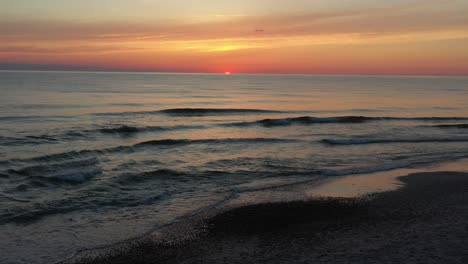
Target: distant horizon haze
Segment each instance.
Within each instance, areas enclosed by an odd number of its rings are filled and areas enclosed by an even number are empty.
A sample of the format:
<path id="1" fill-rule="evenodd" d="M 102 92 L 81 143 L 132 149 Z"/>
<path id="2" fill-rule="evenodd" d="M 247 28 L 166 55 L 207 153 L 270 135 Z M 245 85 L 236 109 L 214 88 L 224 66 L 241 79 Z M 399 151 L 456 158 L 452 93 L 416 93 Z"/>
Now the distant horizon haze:
<path id="1" fill-rule="evenodd" d="M 4 64 L 0 63 L 0 71 L 19 71 L 17 72 L 26 71 L 51 72 L 72 72 L 119 73 L 137 73 L 160 74 L 204 74 L 237 75 L 298 75 L 321 76 L 384 76 L 419 77 L 417 76 L 426 77 L 464 77 L 468 76 L 468 72 L 459 72 L 445 73 L 441 72 L 425 73 L 420 74 L 418 73 L 384 73 L 380 72 L 376 73 L 342 72 L 286 72 L 287 73 L 279 72 L 248 72 L 214 71 L 208 72 L 167 70 L 135 69 L 103 68 L 92 66 L 68 65 L 58 65 L 50 64 L 52 65 L 30 64 Z"/>

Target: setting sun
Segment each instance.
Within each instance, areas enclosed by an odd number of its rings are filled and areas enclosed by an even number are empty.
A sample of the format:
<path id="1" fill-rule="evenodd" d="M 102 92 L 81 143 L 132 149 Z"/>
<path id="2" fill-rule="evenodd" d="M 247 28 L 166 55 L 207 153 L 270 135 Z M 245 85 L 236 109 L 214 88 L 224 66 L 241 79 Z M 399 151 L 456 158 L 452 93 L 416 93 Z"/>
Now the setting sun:
<path id="1" fill-rule="evenodd" d="M 225 75 L 231 75 L 231 72 L 227 72 L 229 71 L 225 72 Z"/>

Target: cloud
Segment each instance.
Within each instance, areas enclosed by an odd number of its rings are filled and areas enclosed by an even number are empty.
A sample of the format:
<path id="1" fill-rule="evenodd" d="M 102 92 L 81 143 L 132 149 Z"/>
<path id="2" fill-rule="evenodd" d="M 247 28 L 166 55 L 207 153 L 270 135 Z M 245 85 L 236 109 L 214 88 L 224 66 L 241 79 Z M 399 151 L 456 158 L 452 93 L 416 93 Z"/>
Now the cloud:
<path id="1" fill-rule="evenodd" d="M 268 37 L 285 37 L 309 35 L 348 34 L 362 34 L 366 36 L 370 34 L 388 35 L 424 31 L 433 31 L 461 29 L 468 29 L 468 17 L 464 11 L 455 9 L 437 10 L 409 7 L 399 8 L 389 8 L 350 10 L 316 13 L 288 14 L 280 14 L 264 16 L 235 16 L 218 21 L 210 21 L 194 23 L 186 23 L 174 21 L 157 21 L 149 23 L 125 22 L 96 22 L 92 23 L 64 21 L 4 21 L 0 23 L 0 36 L 7 41 L 110 41 L 127 40 L 131 41 L 158 40 L 172 41 L 212 39 L 241 38 L 256 38 L 254 28 L 261 28 L 265 30 L 261 36 Z"/>
<path id="2" fill-rule="evenodd" d="M 109 53 L 121 51 L 140 51 L 144 48 L 133 48 L 116 45 L 66 45 L 44 46 L 27 45 L 5 46 L 0 44 L 0 53 L 9 53 L 32 54 L 36 53 L 43 54 L 57 54 L 80 53 Z"/>
<path id="3" fill-rule="evenodd" d="M 0 20 L 0 61 L 67 64 L 71 61 L 85 65 L 118 66 L 122 68 L 162 69 L 193 71 L 207 71 L 231 64 L 253 72 L 259 69 L 272 72 L 274 65 L 283 64 L 277 72 L 287 70 L 304 72 L 308 69 L 319 69 L 327 66 L 332 70 L 341 65 L 359 68 L 365 60 L 369 69 L 379 64 L 383 67 L 402 67 L 417 60 L 418 66 L 425 65 L 441 67 L 460 61 L 458 68 L 466 70 L 466 44 L 468 40 L 468 22 L 467 9 L 448 4 L 435 6 L 428 3 L 424 5 L 412 1 L 405 6 L 386 8 L 374 8 L 320 12 L 303 12 L 262 15 L 213 15 L 207 19 L 197 19 L 190 22 L 179 20 L 157 20 L 150 22 L 125 21 L 91 22 L 64 20 Z M 262 32 L 255 31 L 262 28 Z"/>

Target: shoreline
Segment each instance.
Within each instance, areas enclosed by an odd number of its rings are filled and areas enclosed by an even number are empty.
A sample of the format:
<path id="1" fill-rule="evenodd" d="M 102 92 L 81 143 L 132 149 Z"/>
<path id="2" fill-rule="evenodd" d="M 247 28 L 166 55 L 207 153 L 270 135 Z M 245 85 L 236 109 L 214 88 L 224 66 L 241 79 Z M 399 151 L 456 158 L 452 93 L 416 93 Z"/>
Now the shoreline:
<path id="1" fill-rule="evenodd" d="M 388 262 L 399 263 L 468 263 L 468 250 L 462 246 L 468 242 L 468 226 L 465 222 L 468 217 L 468 174 L 459 172 L 427 172 L 413 174 L 397 178 L 406 185 L 396 190 L 371 194 L 356 198 L 320 198 L 304 201 L 259 204 L 234 208 L 206 218 L 204 221 L 180 224 L 177 231 L 182 234 L 190 229 L 199 230 L 183 240 L 174 240 L 170 243 L 164 243 L 147 240 L 118 248 L 97 257 L 66 262 L 87 264 L 98 263 L 264 263 L 384 263 Z"/>
<path id="2" fill-rule="evenodd" d="M 347 175 L 335 178 L 330 178 L 306 191 L 306 195 L 310 198 L 319 197 L 339 197 L 354 198 L 370 194 L 393 191 L 405 186 L 404 183 L 399 179 L 405 176 L 413 174 L 424 173 L 453 172 L 457 172 L 468 173 L 468 158 L 462 158 L 454 160 L 444 161 L 438 163 L 422 164 L 418 166 L 398 168 L 389 170 L 370 173 L 354 174 Z"/>

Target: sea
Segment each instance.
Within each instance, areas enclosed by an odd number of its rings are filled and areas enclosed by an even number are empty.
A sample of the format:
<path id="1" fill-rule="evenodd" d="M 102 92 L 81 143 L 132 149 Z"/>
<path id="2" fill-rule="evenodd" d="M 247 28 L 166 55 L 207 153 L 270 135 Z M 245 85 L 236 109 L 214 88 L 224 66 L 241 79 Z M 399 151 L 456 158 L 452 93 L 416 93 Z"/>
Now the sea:
<path id="1" fill-rule="evenodd" d="M 373 173 L 468 158 L 468 77 L 364 76 L 249 75 L 76 72 L 0 71 L 0 263 L 57 263 L 85 250 L 107 246 L 147 234 L 181 219 L 234 199 L 240 195 L 303 182 L 318 182 L 348 175 Z"/>

